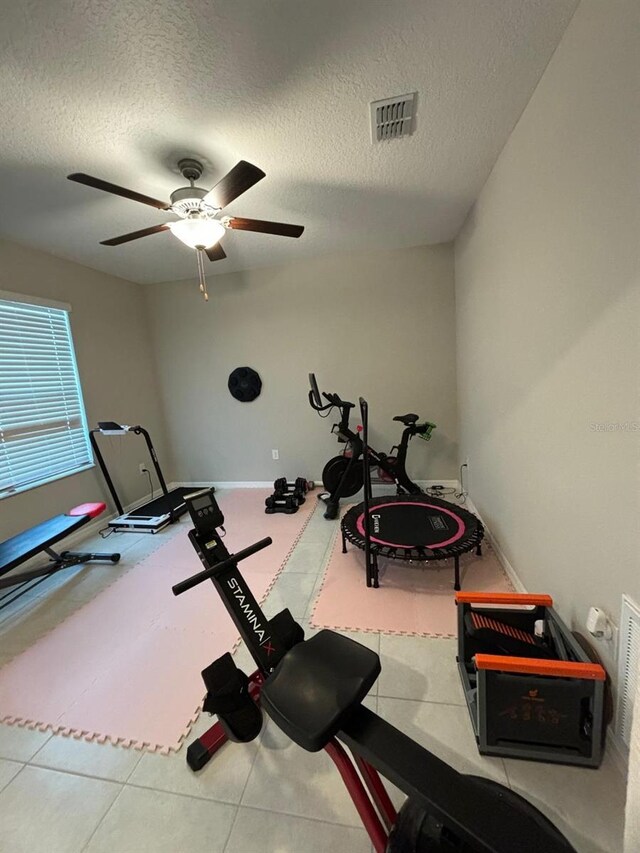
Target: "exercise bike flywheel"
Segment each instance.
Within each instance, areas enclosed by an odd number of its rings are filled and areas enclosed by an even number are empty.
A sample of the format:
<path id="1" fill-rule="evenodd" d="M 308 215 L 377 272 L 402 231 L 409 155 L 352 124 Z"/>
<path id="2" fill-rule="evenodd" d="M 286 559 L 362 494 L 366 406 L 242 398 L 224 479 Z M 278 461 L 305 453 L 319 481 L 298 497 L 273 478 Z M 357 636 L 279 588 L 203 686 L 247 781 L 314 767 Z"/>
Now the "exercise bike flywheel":
<path id="1" fill-rule="evenodd" d="M 322 473 L 322 479 L 324 488 L 327 492 L 332 493 L 337 489 L 344 474 L 351 462 L 351 457 L 344 455 L 338 455 L 327 462 Z M 363 476 L 362 465 L 359 463 L 353 464 L 340 491 L 341 497 L 350 497 L 360 491 L 363 485 Z"/>

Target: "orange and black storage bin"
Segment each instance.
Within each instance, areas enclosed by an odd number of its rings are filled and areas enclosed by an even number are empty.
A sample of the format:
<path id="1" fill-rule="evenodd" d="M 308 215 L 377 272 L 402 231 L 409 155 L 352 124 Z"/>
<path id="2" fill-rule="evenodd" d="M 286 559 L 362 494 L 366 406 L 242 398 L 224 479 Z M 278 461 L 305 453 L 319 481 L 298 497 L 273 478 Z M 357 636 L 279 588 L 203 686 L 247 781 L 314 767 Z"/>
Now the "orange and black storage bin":
<path id="1" fill-rule="evenodd" d="M 602 665 L 593 662 L 553 609 L 550 595 L 459 592 L 455 595 L 458 612 L 458 666 L 479 751 L 483 754 L 595 767 L 601 763 L 604 737 L 604 704 L 606 673 Z"/>

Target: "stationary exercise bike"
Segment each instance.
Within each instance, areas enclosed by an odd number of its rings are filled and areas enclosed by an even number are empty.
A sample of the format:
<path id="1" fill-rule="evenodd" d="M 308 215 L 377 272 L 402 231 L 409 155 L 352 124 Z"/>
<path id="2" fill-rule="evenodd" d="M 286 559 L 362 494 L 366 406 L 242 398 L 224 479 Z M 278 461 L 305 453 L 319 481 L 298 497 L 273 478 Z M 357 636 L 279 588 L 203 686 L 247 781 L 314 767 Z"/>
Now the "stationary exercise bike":
<path id="1" fill-rule="evenodd" d="M 359 463 L 363 453 L 363 445 L 359 431 L 354 431 L 349 427 L 350 413 L 356 404 L 342 400 L 336 393 L 320 393 L 315 376 L 312 372 L 309 376 L 310 383 L 309 400 L 311 407 L 323 417 L 328 417 L 333 409 L 339 409 L 340 421 L 332 426 L 332 432 L 336 434 L 339 442 L 345 444 L 345 450 L 328 461 L 323 469 L 322 478 L 325 492 L 318 496 L 326 503 L 325 518 L 334 519 L 338 516 L 340 499 L 352 496 L 363 488 L 363 466 Z M 371 468 L 375 468 L 380 478 L 389 483 L 395 483 L 398 494 L 421 494 L 422 490 L 408 475 L 405 468 L 409 441 L 416 435 L 428 441 L 437 425 L 427 421 L 418 424 L 418 414 L 409 413 L 394 417 L 394 421 L 402 423 L 404 427 L 400 443 L 392 448 L 389 455 L 376 451 L 369 446 L 368 453 Z M 327 402 L 323 403 L 322 396 Z"/>
<path id="2" fill-rule="evenodd" d="M 324 750 L 335 763 L 377 853 L 567 853 L 576 852 L 554 825 L 527 801 L 504 786 L 484 778 L 461 774 L 361 704 L 381 671 L 378 654 L 340 634 L 325 629 L 307 640 L 287 608 L 268 620 L 239 572 L 237 563 L 271 544 L 268 537 L 232 555 L 222 541 L 224 518 L 211 488 L 185 497 L 194 526 L 188 534 L 205 570 L 172 587 L 175 596 L 211 579 L 258 668 L 249 678 L 237 667 L 228 652 L 201 673 L 208 691 L 203 710 L 218 714 L 218 722 L 188 747 L 187 762 L 198 771 L 227 740 L 245 742 L 255 739 L 261 731 L 263 710 L 295 743 L 310 752 Z M 397 814 L 381 780 L 379 772 L 409 796 Z"/>

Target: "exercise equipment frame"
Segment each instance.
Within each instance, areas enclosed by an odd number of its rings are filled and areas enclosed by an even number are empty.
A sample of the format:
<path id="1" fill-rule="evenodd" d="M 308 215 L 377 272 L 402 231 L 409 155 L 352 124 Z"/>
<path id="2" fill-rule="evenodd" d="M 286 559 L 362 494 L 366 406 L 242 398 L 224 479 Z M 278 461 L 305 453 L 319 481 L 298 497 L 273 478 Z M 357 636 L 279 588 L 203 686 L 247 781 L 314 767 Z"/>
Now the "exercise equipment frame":
<path id="1" fill-rule="evenodd" d="M 422 494 L 416 495 L 393 495 L 372 499 L 370 468 L 365 462 L 368 445 L 368 403 L 361 397 L 359 401 L 362 424 L 364 499 L 362 503 L 350 508 L 341 521 L 342 550 L 345 554 L 347 540 L 365 552 L 366 586 L 379 588 L 378 556 L 409 562 L 428 562 L 454 558 L 454 590 L 460 590 L 460 555 L 475 549 L 477 555 L 481 555 L 481 544 L 485 530 L 479 519 L 469 511 L 441 499 Z M 456 533 L 440 542 L 428 544 L 399 543 L 376 538 L 371 529 L 371 519 L 375 516 L 382 525 L 381 516 L 372 512 L 377 508 L 389 511 L 396 507 L 407 507 L 402 511 L 403 515 L 421 506 L 428 512 L 436 510 L 430 515 L 441 516 L 441 528 L 446 531 L 448 518 L 454 518 L 457 525 Z"/>
<path id="2" fill-rule="evenodd" d="M 102 502 L 83 504 L 73 508 L 67 513 L 53 517 L 0 543 L 0 590 L 10 590 L 0 596 L 0 611 L 43 582 L 52 574 L 72 566 L 95 561 L 117 563 L 120 559 L 120 554 L 115 552 L 109 554 L 84 551 L 64 551 L 59 553 L 52 547 L 58 542 L 75 532 L 106 509 L 106 505 Z M 10 571 L 41 553 L 47 554 L 49 562 L 39 567 L 14 574 Z"/>
<path id="3" fill-rule="evenodd" d="M 605 732 L 605 710 L 606 671 L 601 664 L 591 659 L 555 611 L 552 598 L 543 594 L 461 592 L 456 594 L 458 614 L 458 667 L 478 749 L 482 754 L 592 767 L 599 767 L 602 758 Z M 523 635 L 533 636 L 537 622 L 551 652 L 543 657 L 535 655 L 535 645 L 523 644 L 526 648 L 509 650 L 508 641 Z M 489 628 L 479 631 L 473 629 L 478 615 Z M 502 646 L 501 631 L 507 635 Z"/>
<path id="4" fill-rule="evenodd" d="M 365 449 L 359 430 L 353 431 L 349 424 L 351 410 L 356 404 L 341 399 L 338 394 L 319 391 L 315 374 L 309 373 L 310 390 L 308 395 L 310 406 L 324 418 L 335 408 L 340 412 L 340 421 L 332 426 L 332 433 L 336 434 L 339 442 L 346 445 L 345 452 L 329 459 L 323 470 L 323 483 L 328 495 L 319 497 L 324 499 L 327 507 L 324 517 L 332 520 L 338 516 L 340 499 L 355 494 L 363 487 L 363 476 L 359 461 L 367 459 L 368 467 L 376 467 L 389 483 L 395 483 L 398 494 L 422 494 L 423 490 L 407 475 L 406 462 L 409 441 L 416 435 L 428 441 L 436 425 L 430 422 L 417 423 L 419 416 L 412 413 L 396 416 L 394 420 L 403 423 L 405 427 L 399 444 L 393 447 L 389 455 L 375 450 L 368 445 Z M 328 401 L 325 405 L 322 400 L 322 396 Z M 394 449 L 398 454 L 392 456 Z"/>
<path id="5" fill-rule="evenodd" d="M 225 520 L 212 492 L 206 490 L 186 497 L 194 527 L 188 535 L 205 569 L 173 587 L 175 596 L 211 579 L 258 668 L 249 681 L 249 694 L 295 742 L 310 751 L 324 750 L 336 765 L 377 853 L 408 851 L 472 851 L 476 853 L 569 853 L 574 850 L 557 829 L 522 797 L 492 781 L 462 775 L 361 704 L 380 671 L 379 657 L 367 648 L 332 631 L 322 631 L 307 641 L 287 610 L 268 621 L 237 568 L 240 561 L 272 544 L 268 537 L 235 554 L 229 554 L 218 531 Z M 202 767 L 229 737 L 220 720 L 188 748 L 190 766 Z M 426 840 L 430 846 L 404 846 L 407 839 L 401 835 L 403 813 L 424 810 L 418 842 Z M 380 773 L 407 794 L 409 799 L 398 815 L 384 787 Z M 299 641 L 288 642 L 278 634 L 276 622 L 282 616 L 300 631 Z M 325 649 L 332 645 L 349 650 L 336 658 L 335 678 L 345 690 L 336 689 Z M 293 673 L 304 676 L 299 684 Z M 436 837 L 437 847 L 428 840 Z"/>
<path id="6" fill-rule="evenodd" d="M 168 490 L 155 449 L 148 431 L 140 425 L 131 426 L 119 424 L 115 422 L 99 422 L 98 427 L 88 431 L 93 451 L 118 512 L 118 517 L 109 521 L 108 526 L 117 531 L 124 532 L 136 532 L 157 533 L 169 524 L 176 522 L 187 510 L 183 496 L 193 491 L 193 487 L 178 487 Z M 130 433 L 143 436 L 163 495 L 156 498 L 152 498 L 129 512 L 125 511 L 95 437 L 99 433 L 105 435 L 120 436 Z"/>

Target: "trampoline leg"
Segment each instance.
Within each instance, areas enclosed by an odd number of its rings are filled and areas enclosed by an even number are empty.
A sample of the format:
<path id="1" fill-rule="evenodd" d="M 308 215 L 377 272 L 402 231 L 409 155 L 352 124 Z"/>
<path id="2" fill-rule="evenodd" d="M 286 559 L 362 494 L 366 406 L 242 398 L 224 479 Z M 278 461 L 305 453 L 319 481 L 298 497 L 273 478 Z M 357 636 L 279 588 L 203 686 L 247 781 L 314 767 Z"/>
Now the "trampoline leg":
<path id="1" fill-rule="evenodd" d="M 461 590 L 460 584 L 459 561 L 459 557 L 457 554 L 454 558 L 454 571 L 455 575 L 454 590 L 459 591 Z"/>
<path id="2" fill-rule="evenodd" d="M 347 552 L 346 539 L 343 528 L 341 531 L 342 539 L 342 553 L 346 554 Z"/>
<path id="3" fill-rule="evenodd" d="M 478 556 L 482 556 L 482 552 L 481 545 L 479 542 L 476 548 L 476 555 Z"/>

